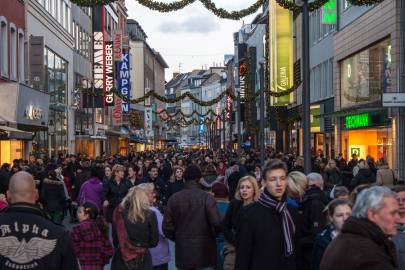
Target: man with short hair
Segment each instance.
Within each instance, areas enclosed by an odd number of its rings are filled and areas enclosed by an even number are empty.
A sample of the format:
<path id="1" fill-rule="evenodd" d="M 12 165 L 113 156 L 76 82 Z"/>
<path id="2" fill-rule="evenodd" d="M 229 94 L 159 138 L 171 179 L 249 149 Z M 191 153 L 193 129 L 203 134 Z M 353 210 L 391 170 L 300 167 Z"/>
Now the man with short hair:
<path id="1" fill-rule="evenodd" d="M 11 177 L 9 190 L 7 192 L 7 199 L 11 202 L 10 206 L 3 209 L 0 213 L 0 224 L 2 231 L 0 239 L 0 268 L 5 270 L 17 269 L 78 270 L 79 266 L 75 251 L 70 237 L 67 231 L 53 222 L 35 203 L 39 197 L 36 189 L 35 182 L 30 174 L 21 171 L 16 173 Z"/>
<path id="2" fill-rule="evenodd" d="M 177 269 L 182 270 L 188 269 L 199 270 L 213 270 L 217 262 L 217 247 L 215 238 L 220 231 L 222 221 L 224 217 L 217 205 L 214 197 L 210 194 L 202 190 L 202 173 L 198 166 L 192 164 L 186 168 L 183 174 L 185 185 L 183 190 L 172 195 L 167 205 L 162 226 L 163 232 L 167 238 L 175 243 L 175 257 Z"/>
<path id="3" fill-rule="evenodd" d="M 168 167 L 164 166 L 164 163 L 162 159 L 156 159 L 156 164 L 158 168 L 158 173 L 159 177 L 163 180 L 166 185 L 167 185 L 168 181 L 169 181 L 172 174 L 172 172 Z"/>
<path id="4" fill-rule="evenodd" d="M 376 186 L 361 191 L 357 198 L 350 217 L 345 221 L 338 237 L 329 244 L 322 258 L 320 269 L 329 270 L 354 270 L 360 269 L 391 270 L 398 269 L 397 257 L 395 245 L 389 238 L 397 235 L 398 224 L 402 224 L 402 220 L 399 214 L 399 208 L 397 200 L 397 195 L 392 191 L 385 187 Z"/>
<path id="5" fill-rule="evenodd" d="M 279 160 L 270 160 L 262 170 L 262 177 L 264 180 L 264 190 L 261 194 L 258 202 L 249 204 L 240 209 L 237 218 L 236 241 L 236 253 L 235 270 L 262 270 L 267 269 L 288 270 L 301 269 L 301 256 L 299 220 L 299 216 L 294 207 L 286 203 L 286 198 L 287 178 L 288 170 L 286 164 Z"/>
<path id="6" fill-rule="evenodd" d="M 239 163 L 236 165 L 239 167 L 239 171 L 242 175 L 243 177 L 247 172 L 245 165 L 246 160 L 245 158 L 241 158 L 240 160 L 239 158 Z"/>
<path id="7" fill-rule="evenodd" d="M 359 163 L 358 160 L 357 156 L 356 154 L 352 154 L 352 158 L 349 162 L 348 164 L 351 169 L 353 170 L 355 166 Z"/>
<path id="8" fill-rule="evenodd" d="M 149 159 L 145 159 L 144 162 L 143 169 L 143 173 L 144 177 L 149 177 L 149 169 L 150 163 L 151 163 Z"/>
<path id="9" fill-rule="evenodd" d="M 317 173 L 310 173 L 307 177 L 309 185 L 299 209 L 300 219 L 300 223 L 302 259 L 303 270 L 311 270 L 311 263 L 313 247 L 315 242 L 315 237 L 317 236 L 325 230 L 327 226 L 326 221 L 327 218 L 324 210 L 329 201 L 325 192 L 323 189 L 323 179 L 321 175 Z"/>
<path id="10" fill-rule="evenodd" d="M 149 166 L 149 175 L 145 177 L 141 180 L 139 184 L 146 183 L 153 183 L 154 185 L 154 190 L 155 190 L 159 193 L 160 199 L 157 201 L 161 204 L 166 205 L 168 196 L 168 189 L 164 182 L 158 175 L 158 167 L 153 164 Z"/>

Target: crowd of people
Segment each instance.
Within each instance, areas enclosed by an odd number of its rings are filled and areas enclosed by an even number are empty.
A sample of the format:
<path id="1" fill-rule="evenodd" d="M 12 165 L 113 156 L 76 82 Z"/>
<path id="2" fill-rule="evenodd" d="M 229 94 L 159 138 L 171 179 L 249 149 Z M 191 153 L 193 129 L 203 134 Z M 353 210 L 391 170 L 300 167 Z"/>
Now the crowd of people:
<path id="1" fill-rule="evenodd" d="M 195 149 L 168 149 L 152 151 L 132 152 L 128 155 L 103 156 L 94 158 L 78 154 L 43 160 L 30 155 L 30 160 L 14 160 L 12 164 L 2 164 L 0 174 L 0 269 L 102 269 L 109 264 L 111 269 L 167 270 L 174 251 L 176 268 L 182 270 L 221 270 L 300 269 L 305 270 L 328 269 L 405 269 L 405 188 L 404 182 L 389 166 L 386 159 L 380 158 L 376 163 L 370 155 L 364 161 L 355 155 L 347 162 L 340 153 L 336 158 L 312 156 L 310 174 L 304 175 L 304 158 L 292 154 L 278 153 L 266 148 L 264 166 L 260 165 L 260 150 L 244 149 L 240 157 L 232 151 Z M 70 232 L 63 225 L 66 217 L 75 225 Z M 174 250 L 170 248 L 170 241 L 174 243 Z"/>

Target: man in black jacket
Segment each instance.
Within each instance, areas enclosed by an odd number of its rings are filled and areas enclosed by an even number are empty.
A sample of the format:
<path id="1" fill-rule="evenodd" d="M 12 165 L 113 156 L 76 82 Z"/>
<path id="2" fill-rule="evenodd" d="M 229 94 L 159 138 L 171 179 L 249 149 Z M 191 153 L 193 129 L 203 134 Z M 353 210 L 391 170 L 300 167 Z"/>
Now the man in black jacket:
<path id="1" fill-rule="evenodd" d="M 168 167 L 164 166 L 164 164 L 163 160 L 159 159 L 157 159 L 156 162 L 156 164 L 158 168 L 158 176 L 163 180 L 166 185 L 170 179 L 172 172 Z"/>
<path id="2" fill-rule="evenodd" d="M 276 159 L 268 162 L 262 170 L 263 181 L 265 188 L 261 194 L 259 200 L 241 208 L 237 218 L 236 243 L 236 253 L 235 270 L 266 270 L 270 269 L 285 270 L 294 270 L 301 269 L 301 254 L 299 222 L 299 216 L 294 207 L 286 203 L 287 174 L 288 170 L 285 163 Z"/>
<path id="3" fill-rule="evenodd" d="M 312 173 L 307 176 L 309 187 L 304 196 L 303 201 L 299 208 L 300 217 L 302 260 L 303 270 L 307 270 L 311 269 L 311 264 L 312 252 L 315 241 L 315 237 L 327 228 L 326 217 L 324 210 L 329 201 L 323 189 L 323 179 L 321 175 L 317 173 Z"/>
<path id="4" fill-rule="evenodd" d="M 68 177 L 70 181 L 73 181 L 77 170 L 77 167 L 80 166 L 80 163 L 76 161 L 76 157 L 74 155 L 70 155 L 70 160 L 71 160 L 68 164 Z"/>
<path id="5" fill-rule="evenodd" d="M 167 201 L 168 196 L 169 197 L 168 189 L 164 182 L 161 178 L 158 177 L 158 167 L 154 164 L 149 166 L 149 176 L 143 178 L 140 182 L 140 184 L 145 183 L 153 183 L 154 185 L 154 190 L 156 190 L 159 194 L 160 198 L 158 202 L 159 202 L 164 205 L 166 205 Z"/>
<path id="6" fill-rule="evenodd" d="M 67 231 L 53 223 L 47 216 L 35 203 L 38 198 L 38 193 L 35 187 L 35 183 L 31 175 L 25 172 L 18 172 L 11 177 L 9 191 L 7 191 L 7 197 L 11 204 L 0 212 L 0 224 L 2 233 L 0 239 L 0 269 L 8 270 L 15 269 L 78 270 L 79 268 L 77 257 L 70 237 Z"/>

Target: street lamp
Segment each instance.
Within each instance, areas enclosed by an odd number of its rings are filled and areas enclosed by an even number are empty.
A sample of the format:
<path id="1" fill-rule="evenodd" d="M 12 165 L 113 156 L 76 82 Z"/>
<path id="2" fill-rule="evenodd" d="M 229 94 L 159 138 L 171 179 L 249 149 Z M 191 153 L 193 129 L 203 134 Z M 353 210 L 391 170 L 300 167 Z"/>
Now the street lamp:
<path id="1" fill-rule="evenodd" d="M 304 172 L 307 176 L 311 171 L 311 145 L 310 116 L 310 100 L 309 77 L 309 15 L 308 0 L 296 0 L 296 5 L 303 6 L 302 19 L 302 48 L 303 78 L 302 83 L 303 87 L 302 96 L 302 126 L 303 146 L 304 168 Z"/>

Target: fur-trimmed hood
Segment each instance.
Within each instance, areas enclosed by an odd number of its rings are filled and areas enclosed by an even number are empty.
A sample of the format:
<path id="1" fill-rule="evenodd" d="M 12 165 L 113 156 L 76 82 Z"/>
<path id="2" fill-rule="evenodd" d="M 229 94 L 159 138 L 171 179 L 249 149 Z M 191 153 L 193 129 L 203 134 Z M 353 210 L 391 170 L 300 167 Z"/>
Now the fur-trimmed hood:
<path id="1" fill-rule="evenodd" d="M 59 179 L 55 178 L 45 178 L 44 181 L 44 183 L 54 185 L 63 185 L 63 181 Z"/>

